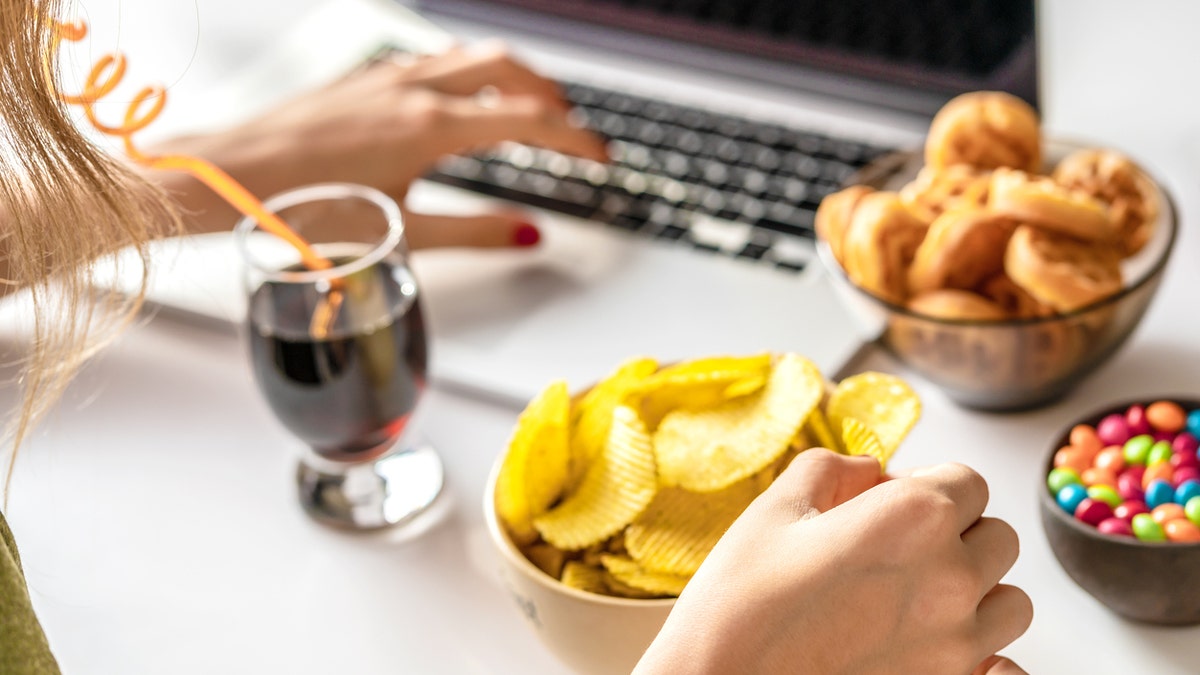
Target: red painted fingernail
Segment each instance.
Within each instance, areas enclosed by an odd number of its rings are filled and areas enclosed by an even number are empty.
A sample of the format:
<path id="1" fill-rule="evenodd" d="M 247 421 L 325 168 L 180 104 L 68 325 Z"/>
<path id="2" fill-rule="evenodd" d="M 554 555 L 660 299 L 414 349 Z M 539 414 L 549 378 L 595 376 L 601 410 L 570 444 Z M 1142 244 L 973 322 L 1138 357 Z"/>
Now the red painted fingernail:
<path id="1" fill-rule="evenodd" d="M 530 247 L 535 245 L 539 242 L 541 237 L 540 232 L 537 227 L 529 223 L 520 223 L 515 229 L 513 235 L 513 241 L 517 246 L 526 247 Z"/>

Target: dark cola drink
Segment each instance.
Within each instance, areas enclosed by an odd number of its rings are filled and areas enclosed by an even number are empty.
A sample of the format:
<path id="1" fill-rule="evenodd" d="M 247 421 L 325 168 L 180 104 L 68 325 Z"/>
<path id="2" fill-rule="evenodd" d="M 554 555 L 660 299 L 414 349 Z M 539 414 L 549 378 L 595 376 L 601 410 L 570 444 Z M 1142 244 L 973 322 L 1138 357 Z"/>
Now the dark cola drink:
<path id="1" fill-rule="evenodd" d="M 311 320 L 316 307 L 328 295 L 316 292 L 313 285 L 273 281 L 264 282 L 250 297 L 248 332 L 251 362 L 259 387 L 280 421 L 319 455 L 335 461 L 362 461 L 386 453 L 402 432 L 425 384 L 427 364 L 426 336 L 416 283 L 403 263 L 386 259 L 348 278 L 343 297 L 323 335 L 315 338 Z"/>

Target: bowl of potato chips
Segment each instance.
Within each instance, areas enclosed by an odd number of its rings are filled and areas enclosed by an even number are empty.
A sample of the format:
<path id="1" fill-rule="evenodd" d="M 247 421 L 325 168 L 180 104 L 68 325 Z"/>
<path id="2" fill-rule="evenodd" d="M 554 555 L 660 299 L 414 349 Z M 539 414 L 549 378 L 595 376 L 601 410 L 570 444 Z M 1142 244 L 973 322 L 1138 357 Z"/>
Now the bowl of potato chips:
<path id="1" fill-rule="evenodd" d="M 661 366 L 652 358 L 633 358 L 587 390 L 572 395 L 565 381 L 550 383 L 520 414 L 509 444 L 494 466 L 483 502 L 490 537 L 499 554 L 501 576 L 518 608 L 549 650 L 575 671 L 583 673 L 628 673 L 655 637 L 678 596 L 728 527 L 797 454 L 817 445 L 852 454 L 871 454 L 885 464 L 920 416 L 920 402 L 911 388 L 896 376 L 863 372 L 832 386 L 809 360 L 794 354 L 763 354 L 747 356 L 719 356 Z"/>
<path id="2" fill-rule="evenodd" d="M 1035 111 L 1020 99 L 998 92 L 975 92 L 952 99 L 934 118 L 924 150 L 885 156 L 851 179 L 852 183 L 823 200 L 817 212 L 818 252 L 843 297 L 880 335 L 880 344 L 963 406 L 992 410 L 1020 410 L 1044 404 L 1063 396 L 1113 354 L 1133 332 L 1156 292 L 1177 237 L 1178 223 L 1173 203 L 1164 188 L 1128 156 L 1111 149 L 1043 139 Z"/>

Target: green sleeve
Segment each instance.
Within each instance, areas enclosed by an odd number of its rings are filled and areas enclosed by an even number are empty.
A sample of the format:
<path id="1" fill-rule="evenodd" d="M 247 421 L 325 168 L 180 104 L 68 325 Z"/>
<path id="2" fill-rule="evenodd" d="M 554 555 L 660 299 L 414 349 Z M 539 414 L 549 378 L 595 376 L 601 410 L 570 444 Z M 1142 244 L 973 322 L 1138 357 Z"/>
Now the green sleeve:
<path id="1" fill-rule="evenodd" d="M 39 675 L 60 673 L 57 663 L 51 653 L 45 636 L 33 610 L 21 567 L 19 557 L 13 537 L 4 516 L 0 513 L 0 619 L 0 673 L 15 675 Z"/>

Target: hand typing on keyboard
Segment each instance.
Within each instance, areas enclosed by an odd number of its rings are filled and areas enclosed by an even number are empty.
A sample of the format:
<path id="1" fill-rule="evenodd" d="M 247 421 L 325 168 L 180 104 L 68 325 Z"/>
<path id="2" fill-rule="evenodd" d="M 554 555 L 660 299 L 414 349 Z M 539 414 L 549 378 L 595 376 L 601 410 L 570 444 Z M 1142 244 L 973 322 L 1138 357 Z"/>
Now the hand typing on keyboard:
<path id="1" fill-rule="evenodd" d="M 608 161 L 603 139 L 569 121 L 570 108 L 558 86 L 510 58 L 501 46 L 484 45 L 460 48 L 418 60 L 381 58 L 323 88 L 307 93 L 258 118 L 226 132 L 183 138 L 165 143 L 154 152 L 195 154 L 219 165 L 261 198 L 300 184 L 330 181 L 356 182 L 378 188 L 402 202 L 411 182 L 428 171 L 437 159 L 449 153 L 461 153 L 507 140 L 517 140 L 597 163 Z M 455 245 L 486 246 L 530 245 L 538 241 L 538 231 L 518 209 L 510 209 L 466 218 L 409 213 L 405 227 L 412 248 Z M 231 208 L 187 176 L 163 173 L 154 175 L 183 206 L 191 232 L 226 230 L 236 219 Z"/>
<path id="2" fill-rule="evenodd" d="M 431 177 L 442 182 L 571 215 L 601 221 L 620 229 L 798 272 L 809 257 L 805 249 L 814 235 L 813 219 L 817 205 L 851 175 L 885 149 L 792 128 L 576 83 L 565 83 L 566 97 L 574 104 L 573 119 L 608 137 L 612 164 L 570 160 L 557 152 L 509 143 L 492 152 L 446 158 Z"/>

